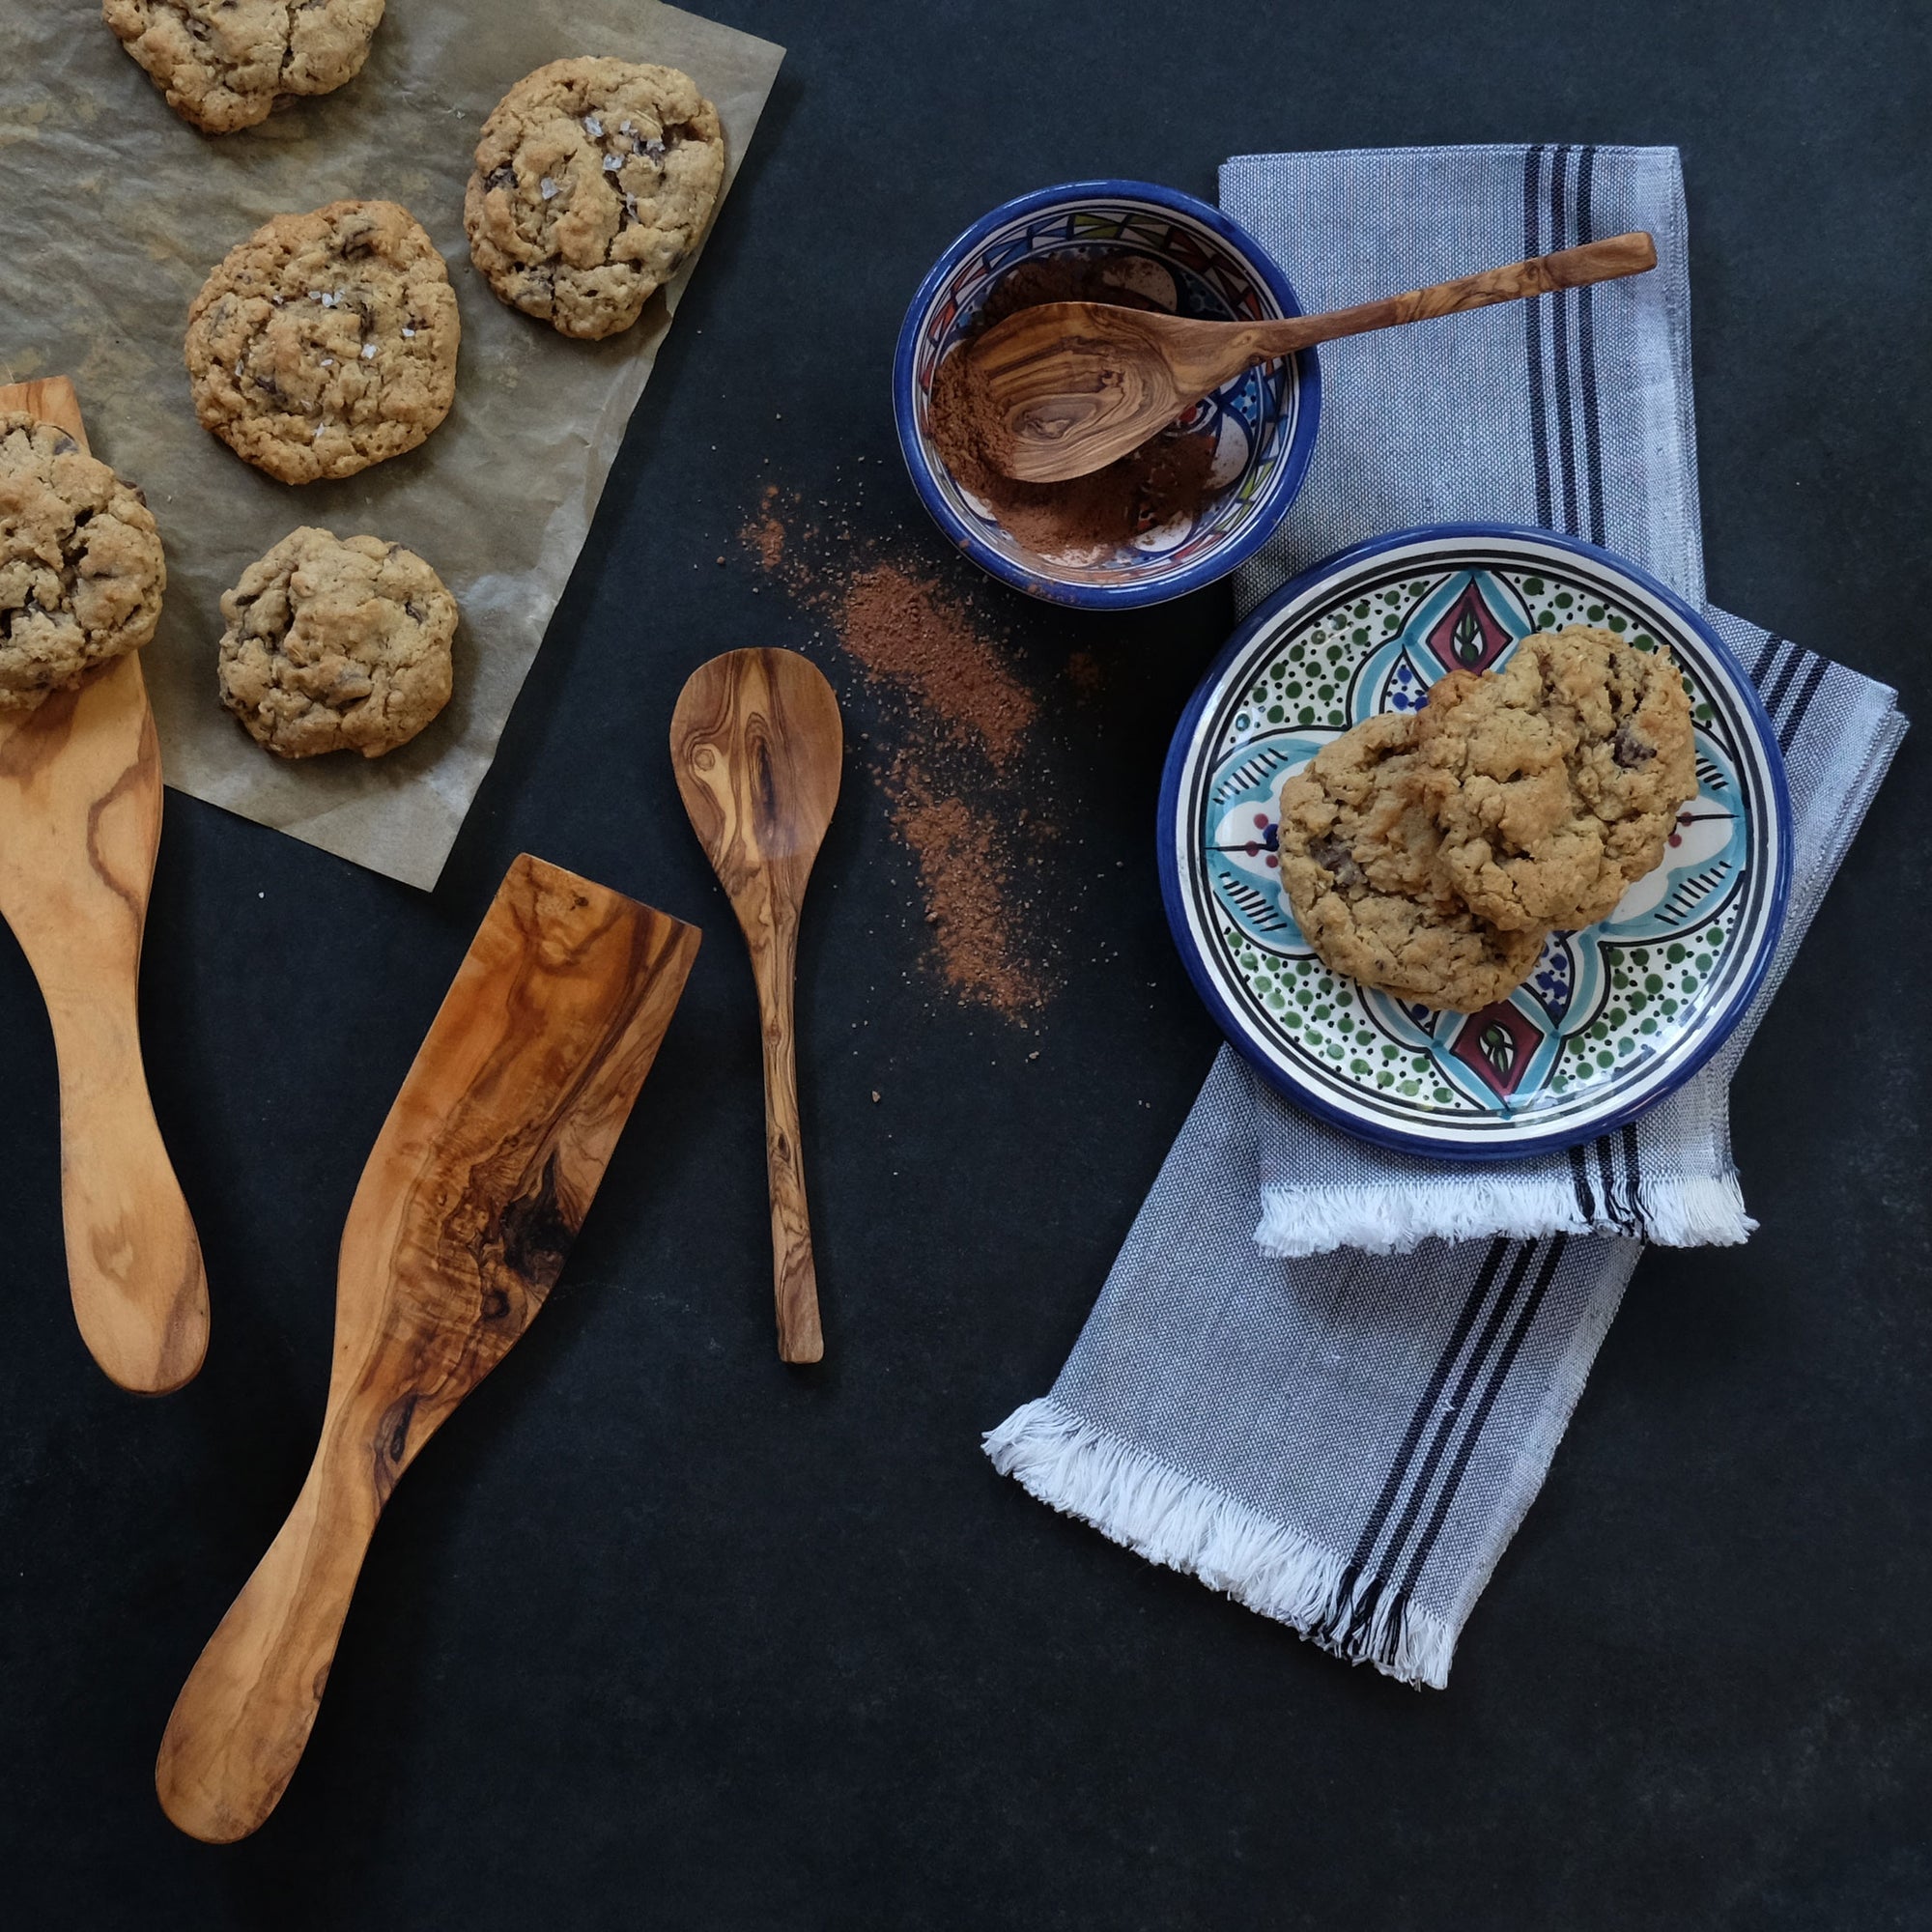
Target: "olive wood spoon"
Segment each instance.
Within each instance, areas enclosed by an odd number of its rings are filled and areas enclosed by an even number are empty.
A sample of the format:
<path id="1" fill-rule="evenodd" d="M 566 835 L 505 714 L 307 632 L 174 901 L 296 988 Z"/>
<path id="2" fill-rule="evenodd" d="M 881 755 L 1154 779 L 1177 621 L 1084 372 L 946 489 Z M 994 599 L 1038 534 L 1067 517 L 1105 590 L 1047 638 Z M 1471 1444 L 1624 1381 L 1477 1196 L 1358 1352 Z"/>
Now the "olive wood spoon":
<path id="1" fill-rule="evenodd" d="M 194 1377 L 205 1355 L 211 1317 L 198 1237 L 159 1133 L 146 1083 L 138 1033 L 137 987 L 143 929 L 163 811 L 158 744 L 137 652 L 90 672 L 75 689 L 53 693 L 30 711 L 0 711 L 0 913 L 13 929 L 45 998 L 57 1055 L 64 1235 L 71 1297 L 82 1338 L 100 1368 L 124 1389 L 155 1395 L 174 1390 Z M 71 383 L 58 378 L 0 387 L 0 412 L 23 412 L 61 428 L 86 448 L 85 429 Z"/>
<path id="2" fill-rule="evenodd" d="M 739 649 L 712 659 L 693 672 L 676 700 L 669 746 L 678 788 L 696 835 L 733 907 L 750 951 L 760 1010 L 766 1111 L 766 1138 L 779 1353 L 789 1364 L 819 1361 L 823 1345 L 801 1147 L 794 1036 L 794 976 L 801 908 L 809 876 L 838 799 L 842 762 L 842 725 L 836 696 L 822 674 L 804 656 L 782 649 Z"/>
<path id="3" fill-rule="evenodd" d="M 403 1083 L 360 1177 L 340 1246 L 332 1371 L 320 1445 L 290 1517 L 199 1657 L 175 1704 L 156 1758 L 156 1793 L 169 1819 L 190 1836 L 225 1844 L 255 1831 L 274 1807 L 304 1751 L 369 1541 L 396 1482 L 434 1433 L 526 1331 L 554 1285 L 681 994 L 700 936 L 695 928 L 525 853 L 512 864 Z"/>
<path id="4" fill-rule="evenodd" d="M 987 462 L 1012 478 L 1038 483 L 1068 480 L 1096 470 L 1139 446 L 1208 394 L 1251 366 L 1326 341 L 1642 272 L 1657 263 L 1652 237 L 1635 231 L 1349 308 L 1281 321 L 1245 323 L 1205 321 L 1086 301 L 1047 303 L 1018 310 L 966 345 L 965 405 Z"/>

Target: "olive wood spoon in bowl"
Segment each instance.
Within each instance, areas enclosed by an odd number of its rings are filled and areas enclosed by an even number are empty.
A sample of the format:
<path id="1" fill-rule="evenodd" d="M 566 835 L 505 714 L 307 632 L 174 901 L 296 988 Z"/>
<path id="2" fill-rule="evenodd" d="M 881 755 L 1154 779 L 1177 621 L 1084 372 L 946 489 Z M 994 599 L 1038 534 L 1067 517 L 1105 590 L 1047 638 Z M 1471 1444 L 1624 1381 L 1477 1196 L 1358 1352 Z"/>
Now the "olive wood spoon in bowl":
<path id="1" fill-rule="evenodd" d="M 1009 477 L 1035 483 L 1065 481 L 1096 470 L 1139 446 L 1208 395 L 1256 363 L 1291 355 L 1321 342 L 1642 272 L 1657 263 L 1650 235 L 1635 231 L 1346 309 L 1278 321 L 1244 323 L 1206 321 L 1087 301 L 1047 303 L 1017 310 L 966 345 L 965 407 L 986 461 Z"/>
<path id="2" fill-rule="evenodd" d="M 126 1390 L 151 1394 L 171 1392 L 194 1377 L 205 1355 L 211 1318 L 199 1239 L 160 1136 L 146 1083 L 138 1032 L 137 988 L 143 928 L 159 837 L 163 793 L 156 735 L 137 651 L 92 671 L 73 689 L 52 693 L 31 711 L 0 711 L 0 912 L 14 931 L 46 1000 L 58 1065 L 63 1222 L 71 1299 L 82 1338 L 101 1370 Z M 0 387 L 0 412 L 21 412 L 61 428 L 86 449 L 85 431 L 71 383 L 58 378 Z"/>
<path id="3" fill-rule="evenodd" d="M 750 951 L 760 1010 L 766 1111 L 767 1159 L 780 1356 L 788 1363 L 817 1362 L 824 1350 L 801 1150 L 794 1035 L 794 975 L 801 908 L 807 882 L 838 798 L 842 763 L 842 725 L 836 696 L 818 668 L 791 650 L 753 648 L 726 652 L 695 669 L 676 700 L 669 746 L 678 788 L 696 835 L 734 909 Z"/>
<path id="4" fill-rule="evenodd" d="M 156 1788 L 166 1816 L 184 1833 L 227 1844 L 257 1830 L 277 1804 L 307 1745 L 370 1538 L 396 1483 L 431 1436 L 529 1327 L 556 1280 L 681 995 L 700 937 L 694 927 L 525 853 L 512 864 L 415 1057 L 375 1143 L 350 1207 L 340 1247 L 332 1367 L 320 1444 L 290 1516 L 202 1652 L 174 1705 L 156 1759 Z"/>

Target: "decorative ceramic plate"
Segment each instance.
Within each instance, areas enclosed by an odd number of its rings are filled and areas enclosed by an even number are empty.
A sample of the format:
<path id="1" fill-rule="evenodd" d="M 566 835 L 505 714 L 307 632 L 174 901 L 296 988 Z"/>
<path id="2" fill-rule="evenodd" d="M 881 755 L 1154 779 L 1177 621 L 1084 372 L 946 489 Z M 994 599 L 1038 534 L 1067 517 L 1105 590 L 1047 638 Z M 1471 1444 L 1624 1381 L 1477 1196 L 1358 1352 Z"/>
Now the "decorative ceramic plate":
<path id="1" fill-rule="evenodd" d="M 1455 525 L 1397 533 L 1336 555 L 1284 587 L 1240 629 L 1188 704 L 1169 753 L 1161 796 L 1159 867 L 1170 923 L 1193 980 L 1233 1042 L 1288 1096 L 1358 1135 L 1408 1151 L 1480 1160 L 1567 1147 L 1622 1125 L 1702 1065 L 1739 1020 L 1767 969 L 1782 925 L 1790 872 L 1790 808 L 1776 736 L 1749 679 L 1709 627 L 1678 597 L 1633 565 L 1577 540 L 1539 531 Z M 1644 649 L 1666 643 L 1686 674 L 1693 703 L 1699 794 L 1682 810 L 1662 865 L 1634 885 L 1609 919 L 1582 931 L 1552 933 L 1529 980 L 1507 1000 L 1468 1015 L 1415 1006 L 1329 971 L 1302 939 L 1281 886 L 1276 854 L 1281 784 L 1339 732 L 1378 712 L 1420 708 L 1431 684 L 1454 668 L 1486 670 L 1505 662 L 1519 638 L 1573 623 L 1605 626 Z"/>

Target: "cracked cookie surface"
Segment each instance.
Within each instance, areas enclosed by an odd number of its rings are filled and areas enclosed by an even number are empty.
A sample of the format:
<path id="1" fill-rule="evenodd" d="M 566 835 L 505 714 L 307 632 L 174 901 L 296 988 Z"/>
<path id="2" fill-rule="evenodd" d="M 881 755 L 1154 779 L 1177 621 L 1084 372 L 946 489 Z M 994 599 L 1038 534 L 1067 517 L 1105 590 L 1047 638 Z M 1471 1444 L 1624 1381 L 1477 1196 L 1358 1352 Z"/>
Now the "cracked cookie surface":
<path id="1" fill-rule="evenodd" d="M 1283 884 L 1303 935 L 1324 962 L 1337 972 L 1431 1008 L 1474 1011 L 1503 998 L 1530 973 L 1541 951 L 1544 933 L 1502 931 L 1474 914 L 1452 891 L 1441 864 L 1441 836 L 1416 789 L 1416 716 L 1392 713 L 1370 718 L 1332 742 L 1281 788 L 1279 856 Z"/>
<path id="2" fill-rule="evenodd" d="M 717 112 L 687 74 L 673 69 L 595 57 L 551 62 L 513 86 L 484 124 L 466 197 L 465 222 L 474 262 L 499 298 L 574 337 L 598 339 L 636 323 L 648 298 L 669 278 L 706 226 L 724 179 L 724 137 Z"/>
<path id="3" fill-rule="evenodd" d="M 52 692 L 75 685 L 89 671 L 150 641 L 158 619 L 167 577 L 157 526 L 140 493 L 58 427 L 21 412 L 0 412 L 0 712 L 34 709 Z"/>
<path id="4" fill-rule="evenodd" d="M 259 123 L 284 99 L 331 92 L 359 73 L 384 13 L 384 0 L 103 0 L 102 18 L 182 118 L 207 133 L 230 132 Z"/>
<path id="5" fill-rule="evenodd" d="M 185 355 L 199 420 L 245 460 L 286 483 L 343 477 L 417 446 L 445 417 L 453 400 L 461 321 L 443 260 L 418 223 L 396 203 L 378 201 L 339 201 L 308 213 L 277 215 L 229 253 L 211 274 L 190 309 Z"/>
<path id="6" fill-rule="evenodd" d="M 1666 648 L 1643 651 L 1606 630 L 1577 626 L 1523 639 L 1501 669 L 1481 674 L 1456 670 L 1434 686 L 1418 722 L 1417 767 L 1422 788 L 1443 835 L 1442 861 L 1456 892 L 1475 913 L 1509 930 L 1583 927 L 1610 915 L 1628 887 L 1661 863 L 1679 810 L 1697 790 L 1690 704 L 1680 670 Z"/>
<path id="7" fill-rule="evenodd" d="M 453 684 L 452 642 L 459 615 L 451 593 L 426 560 L 401 546 L 363 534 L 341 540 L 324 528 L 298 526 L 247 570 L 220 601 L 227 627 L 218 648 L 220 700 L 265 749 L 295 759 L 349 748 L 377 757 L 417 735 L 447 704 Z"/>

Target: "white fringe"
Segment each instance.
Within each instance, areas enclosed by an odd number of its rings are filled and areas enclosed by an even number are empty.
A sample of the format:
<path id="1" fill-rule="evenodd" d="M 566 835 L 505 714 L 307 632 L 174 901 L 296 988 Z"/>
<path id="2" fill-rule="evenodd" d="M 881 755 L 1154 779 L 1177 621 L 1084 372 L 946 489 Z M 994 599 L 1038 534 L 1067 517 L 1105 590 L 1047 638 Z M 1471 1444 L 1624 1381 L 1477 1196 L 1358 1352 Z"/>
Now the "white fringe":
<path id="1" fill-rule="evenodd" d="M 1633 1232 L 1604 1215 L 1584 1216 L 1568 1177 L 1530 1177 L 1475 1170 L 1447 1182 L 1423 1184 L 1380 1183 L 1350 1188 L 1271 1187 L 1263 1189 L 1263 1214 L 1253 1237 L 1264 1254 L 1292 1260 L 1351 1246 L 1376 1255 L 1407 1254 L 1432 1236 L 1453 1241 L 1498 1236 L 1529 1240 L 1557 1233 L 1628 1236 Z M 1736 1177 L 1643 1179 L 1637 1188 L 1643 1237 L 1666 1246 L 1736 1245 L 1744 1242 L 1758 1225 L 1747 1215 Z"/>
<path id="2" fill-rule="evenodd" d="M 1350 1662 L 1368 1662 L 1386 1674 L 1414 1686 L 1445 1687 L 1456 1636 L 1455 1630 L 1413 1603 L 1397 1604 L 1387 1592 L 1368 1629 L 1351 1638 L 1325 1629 L 1342 1608 L 1345 1562 L 1338 1554 L 1253 1510 L 1211 1485 L 1194 1479 L 1046 1398 L 1025 1405 L 982 1439 L 996 1468 L 1058 1510 L 1076 1517 L 1150 1560 L 1192 1576 Z"/>

